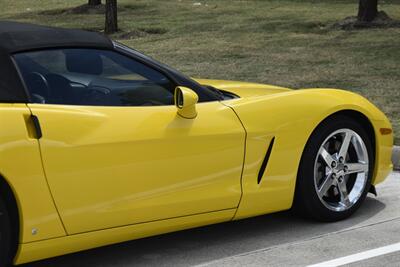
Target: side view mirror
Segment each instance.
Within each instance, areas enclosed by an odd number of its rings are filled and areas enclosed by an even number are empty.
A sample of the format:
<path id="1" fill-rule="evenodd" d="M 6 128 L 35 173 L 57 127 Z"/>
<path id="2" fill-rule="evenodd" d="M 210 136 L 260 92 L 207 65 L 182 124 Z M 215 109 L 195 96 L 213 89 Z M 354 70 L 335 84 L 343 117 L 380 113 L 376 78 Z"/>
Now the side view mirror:
<path id="1" fill-rule="evenodd" d="M 174 97 L 175 105 L 177 108 L 177 114 L 184 118 L 191 119 L 195 118 L 197 116 L 196 105 L 198 101 L 198 95 L 192 90 L 186 87 L 178 86 L 175 90 Z"/>

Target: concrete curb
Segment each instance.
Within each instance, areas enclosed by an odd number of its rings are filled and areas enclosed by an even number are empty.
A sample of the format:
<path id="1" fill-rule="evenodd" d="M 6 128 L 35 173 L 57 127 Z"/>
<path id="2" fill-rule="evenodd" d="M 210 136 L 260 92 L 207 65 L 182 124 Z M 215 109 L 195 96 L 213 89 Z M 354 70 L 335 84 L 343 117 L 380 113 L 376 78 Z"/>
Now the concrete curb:
<path id="1" fill-rule="evenodd" d="M 392 161 L 394 166 L 394 170 L 400 170 L 400 146 L 394 146 L 393 148 L 392 157 Z"/>

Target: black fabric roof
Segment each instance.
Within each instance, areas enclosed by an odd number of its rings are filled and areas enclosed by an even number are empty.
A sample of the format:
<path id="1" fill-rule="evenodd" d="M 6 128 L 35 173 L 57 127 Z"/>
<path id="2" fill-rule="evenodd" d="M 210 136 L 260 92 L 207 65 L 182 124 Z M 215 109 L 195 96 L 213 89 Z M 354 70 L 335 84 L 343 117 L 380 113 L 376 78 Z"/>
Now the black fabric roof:
<path id="1" fill-rule="evenodd" d="M 21 102 L 28 102 L 28 98 L 22 82 L 12 58 L 13 53 L 38 49 L 66 47 L 85 47 L 96 48 L 113 49 L 113 42 L 105 36 L 97 33 L 79 30 L 50 27 L 31 24 L 7 21 L 0 21 L 0 102 L 10 102 L 14 103 Z"/>
<path id="2" fill-rule="evenodd" d="M 13 53 L 23 51 L 43 48 L 64 47 L 72 46 L 83 47 L 112 48 L 113 46 L 111 41 L 105 36 L 98 33 L 80 30 L 50 27 L 24 23 L 5 21 L 0 21 L 0 49 L 4 50 L 9 53 Z"/>

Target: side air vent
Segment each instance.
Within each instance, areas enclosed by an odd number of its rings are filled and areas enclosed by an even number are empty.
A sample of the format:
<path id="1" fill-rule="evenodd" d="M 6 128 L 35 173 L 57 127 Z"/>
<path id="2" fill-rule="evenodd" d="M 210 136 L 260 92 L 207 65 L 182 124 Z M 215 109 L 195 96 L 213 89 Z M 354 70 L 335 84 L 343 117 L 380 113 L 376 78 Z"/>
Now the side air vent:
<path id="1" fill-rule="evenodd" d="M 264 174 L 270 157 L 274 143 L 275 137 L 273 137 L 270 143 L 264 159 L 259 172 L 258 177 L 258 183 L 259 185 Z"/>

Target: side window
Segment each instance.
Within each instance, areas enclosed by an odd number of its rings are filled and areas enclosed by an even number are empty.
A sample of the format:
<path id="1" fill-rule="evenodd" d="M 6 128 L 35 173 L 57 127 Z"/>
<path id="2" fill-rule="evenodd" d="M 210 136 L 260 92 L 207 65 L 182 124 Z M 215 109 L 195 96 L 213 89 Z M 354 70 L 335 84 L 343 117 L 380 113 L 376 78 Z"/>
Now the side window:
<path id="1" fill-rule="evenodd" d="M 113 51 L 90 49 L 56 49 L 14 54 L 14 57 L 20 71 L 34 103 L 107 106 L 149 106 L 172 105 L 174 85 L 167 77 L 155 70 L 130 58 Z"/>

